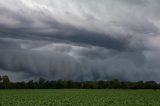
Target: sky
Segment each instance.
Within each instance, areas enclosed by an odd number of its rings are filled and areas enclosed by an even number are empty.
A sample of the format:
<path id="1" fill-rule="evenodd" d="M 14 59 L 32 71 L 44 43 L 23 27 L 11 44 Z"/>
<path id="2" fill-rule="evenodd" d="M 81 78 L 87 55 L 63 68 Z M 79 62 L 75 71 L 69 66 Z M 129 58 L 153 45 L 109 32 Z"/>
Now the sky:
<path id="1" fill-rule="evenodd" d="M 82 81 L 91 80 L 106 80 L 117 79 L 127 81 L 137 81 L 141 80 L 146 81 L 151 80 L 160 82 L 160 7 L 160 0 L 4 0 L 0 0 L 0 75 L 7 75 L 14 81 L 20 81 L 34 79 L 41 77 L 51 80 L 59 80 L 57 79 L 68 80 Z"/>

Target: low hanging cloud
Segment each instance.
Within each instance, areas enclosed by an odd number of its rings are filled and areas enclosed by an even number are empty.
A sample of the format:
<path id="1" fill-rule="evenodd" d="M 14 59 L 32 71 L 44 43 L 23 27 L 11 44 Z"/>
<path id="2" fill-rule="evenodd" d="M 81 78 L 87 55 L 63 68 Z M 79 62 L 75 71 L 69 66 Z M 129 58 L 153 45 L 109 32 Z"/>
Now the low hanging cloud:
<path id="1" fill-rule="evenodd" d="M 20 73 L 21 80 L 42 77 L 53 80 L 61 79 L 82 80 L 80 81 L 89 80 L 107 80 L 116 78 L 122 80 L 130 80 L 134 81 L 141 80 L 151 80 L 160 81 L 159 74 L 160 64 L 160 58 L 159 54 L 160 50 L 159 45 L 160 36 L 159 29 L 160 31 L 159 8 L 160 2 L 157 0 L 133 0 L 98 0 L 100 1 L 92 0 L 88 1 L 82 0 L 40 0 L 6 0 L 6 2 L 0 0 L 0 72 L 12 74 L 14 76 L 14 73 Z M 18 80 L 16 77 L 12 80 Z"/>

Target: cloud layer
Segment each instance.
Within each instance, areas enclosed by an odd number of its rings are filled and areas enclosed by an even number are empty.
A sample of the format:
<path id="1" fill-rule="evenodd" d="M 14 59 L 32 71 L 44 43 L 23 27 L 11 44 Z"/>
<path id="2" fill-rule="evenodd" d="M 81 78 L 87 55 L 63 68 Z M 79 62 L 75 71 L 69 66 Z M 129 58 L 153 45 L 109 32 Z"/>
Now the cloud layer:
<path id="1" fill-rule="evenodd" d="M 121 80 L 130 80 L 134 81 L 139 80 L 151 80 L 160 81 L 159 74 L 160 76 L 160 54 L 159 56 L 160 49 L 159 45 L 160 37 L 159 33 L 160 31 L 159 8 L 160 2 L 157 0 L 113 0 L 91 0 L 87 1 L 83 0 L 37 0 L 6 0 L 6 2 L 0 0 L 0 69 L 7 73 L 21 73 L 20 75 L 22 80 L 32 78 L 44 77 L 48 79 L 55 79 L 90 80 L 105 80 L 117 78 Z"/>

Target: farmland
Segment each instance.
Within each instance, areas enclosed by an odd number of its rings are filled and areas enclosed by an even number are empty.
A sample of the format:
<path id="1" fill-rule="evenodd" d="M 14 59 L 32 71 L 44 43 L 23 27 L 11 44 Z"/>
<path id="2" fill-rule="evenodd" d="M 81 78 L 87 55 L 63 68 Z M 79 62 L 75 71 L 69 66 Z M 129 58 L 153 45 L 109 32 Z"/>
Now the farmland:
<path id="1" fill-rule="evenodd" d="M 157 91 L 151 90 L 111 90 L 113 89 L 96 90 L 70 89 L 62 89 L 56 90 L 57 89 L 53 90 L 1 90 L 0 93 L 0 106 L 159 106 L 160 102 L 160 91 L 156 90 Z"/>

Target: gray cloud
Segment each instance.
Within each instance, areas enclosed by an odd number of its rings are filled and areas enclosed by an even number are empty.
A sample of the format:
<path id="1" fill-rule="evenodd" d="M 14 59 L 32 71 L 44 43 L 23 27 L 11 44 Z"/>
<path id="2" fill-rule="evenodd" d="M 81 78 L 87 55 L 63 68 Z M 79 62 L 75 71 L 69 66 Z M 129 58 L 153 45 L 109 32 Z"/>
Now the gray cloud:
<path id="1" fill-rule="evenodd" d="M 123 80 L 151 80 L 160 81 L 159 77 L 160 73 L 159 71 L 160 67 L 159 62 L 160 58 L 158 54 L 160 50 L 159 45 L 160 35 L 159 31 L 160 27 L 159 15 L 159 6 L 160 2 L 157 0 L 114 0 L 116 1 L 108 0 L 98 0 L 100 1 L 92 0 L 88 1 L 82 0 L 81 1 L 77 0 L 38 0 L 40 1 L 32 0 L 8 0 L 5 2 L 0 0 L 0 68 L 2 73 L 20 73 L 21 79 L 44 77 L 50 79 L 61 79 L 84 80 L 91 80 L 110 79 L 117 78 Z"/>

